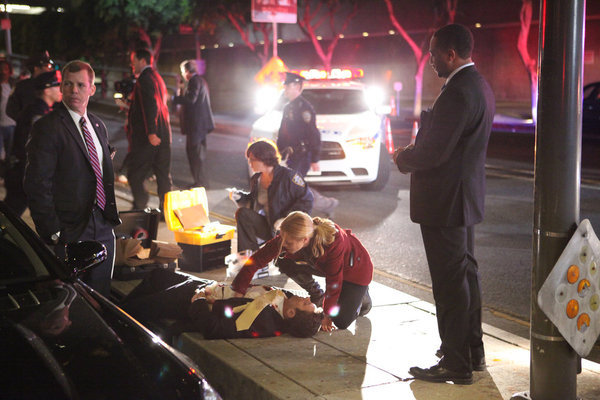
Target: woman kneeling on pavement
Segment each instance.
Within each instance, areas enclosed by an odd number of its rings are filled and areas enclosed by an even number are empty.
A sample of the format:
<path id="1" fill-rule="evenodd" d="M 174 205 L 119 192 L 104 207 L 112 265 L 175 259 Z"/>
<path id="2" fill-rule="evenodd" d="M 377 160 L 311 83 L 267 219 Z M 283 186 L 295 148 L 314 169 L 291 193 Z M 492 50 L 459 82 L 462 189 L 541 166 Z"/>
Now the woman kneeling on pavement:
<path id="1" fill-rule="evenodd" d="M 281 158 L 274 142 L 267 139 L 260 139 L 250 144 L 245 153 L 251 169 L 255 172 L 250 181 L 250 192 L 236 191 L 231 191 L 230 196 L 239 206 L 235 216 L 237 225 L 238 241 L 238 252 L 255 251 L 259 248 L 257 238 L 265 241 L 274 237 L 276 222 L 284 218 L 289 212 L 298 210 L 310 213 L 314 201 L 312 193 L 302 178 L 292 170 L 279 164 Z"/>
<path id="2" fill-rule="evenodd" d="M 373 275 L 373 265 L 369 254 L 355 235 L 349 230 L 343 229 L 329 219 L 316 217 L 312 218 L 304 212 L 296 211 L 291 213 L 281 222 L 279 234 L 268 242 L 248 259 L 232 283 L 232 287 L 240 296 L 245 293 L 255 272 L 274 260 L 280 271 L 286 274 L 308 292 L 312 302 L 319 306 L 323 303 L 323 310 L 325 314 L 321 326 L 324 331 L 331 331 L 334 323 L 338 329 L 345 329 L 360 315 L 364 315 L 371 309 L 371 300 L 367 289 Z M 314 280 L 313 275 L 326 277 L 326 290 L 324 294 L 318 283 Z"/>

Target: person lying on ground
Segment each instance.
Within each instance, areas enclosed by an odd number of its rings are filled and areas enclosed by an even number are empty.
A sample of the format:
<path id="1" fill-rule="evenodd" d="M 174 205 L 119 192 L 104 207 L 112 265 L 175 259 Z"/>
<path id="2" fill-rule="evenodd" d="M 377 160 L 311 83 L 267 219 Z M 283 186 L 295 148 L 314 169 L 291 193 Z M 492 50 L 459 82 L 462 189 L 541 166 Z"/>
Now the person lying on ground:
<path id="1" fill-rule="evenodd" d="M 200 332 L 207 339 L 249 338 L 279 336 L 285 332 L 297 337 L 310 337 L 318 332 L 323 316 L 322 310 L 316 308 L 310 299 L 292 295 L 281 290 L 267 287 L 253 288 L 250 294 L 255 298 L 219 298 L 219 290 L 212 286 L 207 296 L 205 287 L 215 281 L 193 279 L 185 275 L 162 269 L 156 269 L 146 276 L 143 280 L 122 302 L 123 309 L 143 324 L 161 329 L 165 341 L 170 342 L 176 336 L 184 332 Z M 165 319 L 175 320 L 166 324 Z"/>

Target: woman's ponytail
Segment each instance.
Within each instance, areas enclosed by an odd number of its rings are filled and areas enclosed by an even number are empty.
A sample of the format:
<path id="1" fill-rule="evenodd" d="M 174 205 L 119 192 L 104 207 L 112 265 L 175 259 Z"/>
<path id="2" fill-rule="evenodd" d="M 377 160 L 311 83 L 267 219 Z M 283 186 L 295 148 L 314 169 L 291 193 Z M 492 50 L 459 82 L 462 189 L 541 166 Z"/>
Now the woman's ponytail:
<path id="1" fill-rule="evenodd" d="M 335 239 L 336 229 L 334 224 L 331 220 L 319 217 L 315 217 L 312 219 L 314 227 L 313 242 L 311 250 L 314 257 L 318 258 L 324 254 L 324 247 L 330 245 Z"/>

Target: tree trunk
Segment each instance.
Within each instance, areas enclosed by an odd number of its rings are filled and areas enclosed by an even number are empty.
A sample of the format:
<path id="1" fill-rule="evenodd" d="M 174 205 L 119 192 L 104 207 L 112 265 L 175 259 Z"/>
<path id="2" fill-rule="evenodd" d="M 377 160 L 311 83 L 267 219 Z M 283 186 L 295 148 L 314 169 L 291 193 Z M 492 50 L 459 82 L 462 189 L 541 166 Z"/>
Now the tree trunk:
<path id="1" fill-rule="evenodd" d="M 522 6 L 520 12 L 520 23 L 521 27 L 518 38 L 517 47 L 522 61 L 527 71 L 530 82 L 531 98 L 531 107 L 532 117 L 535 123 L 537 120 L 537 79 L 537 60 L 533 58 L 529 55 L 528 44 L 528 37 L 530 29 L 532 17 L 532 0 L 522 0 Z"/>

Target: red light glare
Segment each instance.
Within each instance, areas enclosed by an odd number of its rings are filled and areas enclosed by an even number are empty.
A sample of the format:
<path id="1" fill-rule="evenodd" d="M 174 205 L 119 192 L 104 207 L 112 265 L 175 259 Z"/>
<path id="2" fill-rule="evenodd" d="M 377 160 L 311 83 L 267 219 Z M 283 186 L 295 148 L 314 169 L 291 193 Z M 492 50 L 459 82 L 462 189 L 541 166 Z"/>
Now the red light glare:
<path id="1" fill-rule="evenodd" d="M 360 68 L 334 68 L 329 71 L 322 69 L 296 70 L 290 71 L 303 77 L 308 80 L 339 80 L 356 79 L 364 77 L 364 70 Z"/>

